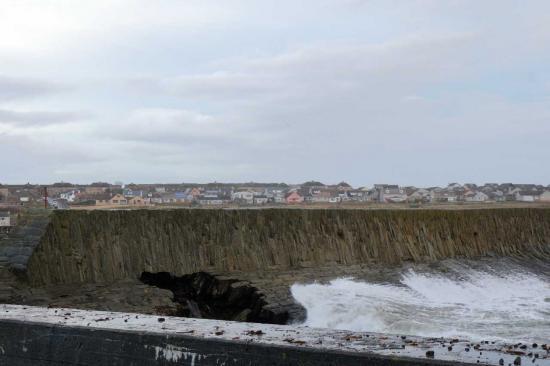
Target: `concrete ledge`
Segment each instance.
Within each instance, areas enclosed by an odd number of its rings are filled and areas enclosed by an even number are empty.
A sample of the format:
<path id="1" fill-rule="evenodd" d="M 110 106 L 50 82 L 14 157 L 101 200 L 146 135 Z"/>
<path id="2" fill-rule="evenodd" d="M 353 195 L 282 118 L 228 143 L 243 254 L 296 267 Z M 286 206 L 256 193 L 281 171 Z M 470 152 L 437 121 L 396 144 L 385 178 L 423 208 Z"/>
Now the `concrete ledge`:
<path id="1" fill-rule="evenodd" d="M 0 305 L 0 365 L 191 365 L 401 365 L 405 366 L 424 365 L 496 364 L 502 358 L 506 366 L 518 356 L 501 352 L 503 345 L 490 343 L 466 352 L 467 342 L 405 336 L 339 331 L 301 327 L 229 322 L 200 319 L 174 318 L 122 313 L 101 312 L 70 309 L 51 309 L 10 305 Z M 538 347 L 539 358 L 520 356 L 523 365 L 550 366 L 549 354 Z M 426 351 L 434 351 L 434 358 L 426 358 Z M 447 350 L 451 344 L 454 350 Z"/>

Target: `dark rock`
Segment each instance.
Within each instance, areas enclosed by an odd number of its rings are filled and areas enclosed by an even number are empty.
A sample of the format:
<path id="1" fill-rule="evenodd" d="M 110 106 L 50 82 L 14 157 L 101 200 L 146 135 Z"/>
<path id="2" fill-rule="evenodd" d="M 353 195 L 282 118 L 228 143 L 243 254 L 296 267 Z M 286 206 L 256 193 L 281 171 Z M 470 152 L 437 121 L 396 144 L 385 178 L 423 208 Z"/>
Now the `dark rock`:
<path id="1" fill-rule="evenodd" d="M 504 361 L 501 357 L 501 359 L 499 359 L 499 365 L 502 366 L 504 365 Z"/>
<path id="2" fill-rule="evenodd" d="M 515 366 L 517 366 L 521 365 L 521 356 L 520 358 L 519 356 L 515 358 L 514 362 L 513 362 Z"/>
<path id="3" fill-rule="evenodd" d="M 435 354 L 433 350 L 430 350 L 426 352 L 426 357 L 430 358 L 434 358 Z"/>

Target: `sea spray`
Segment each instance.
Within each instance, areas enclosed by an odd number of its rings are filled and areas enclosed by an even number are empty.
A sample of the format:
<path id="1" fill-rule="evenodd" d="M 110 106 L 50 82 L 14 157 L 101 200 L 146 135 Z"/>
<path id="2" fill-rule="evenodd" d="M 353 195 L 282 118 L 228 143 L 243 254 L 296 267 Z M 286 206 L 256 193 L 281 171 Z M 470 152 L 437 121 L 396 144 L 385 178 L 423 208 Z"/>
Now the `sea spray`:
<path id="1" fill-rule="evenodd" d="M 513 342 L 546 342 L 550 333 L 550 283 L 546 277 L 523 271 L 501 272 L 463 267 L 459 270 L 442 273 L 423 273 L 412 270 L 405 271 L 397 283 L 371 283 L 348 278 L 335 279 L 326 284 L 294 284 L 291 289 L 293 297 L 307 309 L 305 325 L 338 329 L 429 336 L 464 337 L 474 340 L 499 340 Z"/>

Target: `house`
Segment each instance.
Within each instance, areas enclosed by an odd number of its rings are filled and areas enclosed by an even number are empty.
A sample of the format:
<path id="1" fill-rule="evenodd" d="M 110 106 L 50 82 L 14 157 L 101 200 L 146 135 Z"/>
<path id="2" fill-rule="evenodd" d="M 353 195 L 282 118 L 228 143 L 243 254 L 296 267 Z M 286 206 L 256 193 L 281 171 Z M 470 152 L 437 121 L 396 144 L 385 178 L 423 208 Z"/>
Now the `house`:
<path id="1" fill-rule="evenodd" d="M 253 204 L 254 202 L 254 193 L 249 191 L 237 191 L 232 194 L 232 200 L 238 202 L 238 203 Z"/>
<path id="2" fill-rule="evenodd" d="M 515 197 L 517 201 L 524 202 L 533 202 L 538 201 L 538 200 L 542 194 L 542 192 L 540 192 L 528 190 L 529 191 L 522 191 L 516 192 Z"/>
<path id="3" fill-rule="evenodd" d="M 222 198 L 215 196 L 217 197 L 207 196 L 202 196 L 198 198 L 198 203 L 202 205 L 221 205 L 225 202 L 224 201 Z"/>
<path id="4" fill-rule="evenodd" d="M 337 197 L 337 191 L 331 189 L 319 188 L 312 188 L 310 192 L 311 192 L 308 198 L 308 201 L 313 202 L 329 202 L 332 198 Z"/>
<path id="5" fill-rule="evenodd" d="M 465 201 L 468 202 L 484 202 L 488 200 L 489 198 L 490 197 L 486 194 L 480 191 L 474 192 L 471 191 L 465 194 Z"/>
<path id="6" fill-rule="evenodd" d="M 69 209 L 69 204 L 67 200 L 62 198 L 48 198 L 47 200 L 49 205 L 54 208 L 57 209 Z"/>
<path id="7" fill-rule="evenodd" d="M 146 203 L 144 199 L 140 196 L 133 196 L 135 197 L 131 197 L 127 198 L 127 203 L 128 205 L 137 206 L 144 206 Z"/>
<path id="8" fill-rule="evenodd" d="M 454 202 L 458 201 L 457 194 L 451 190 L 446 189 L 442 189 L 438 190 L 437 189 L 433 191 L 433 201 L 438 202 Z"/>
<path id="9" fill-rule="evenodd" d="M 112 202 L 110 202 L 111 198 L 111 194 L 104 193 L 102 194 L 84 195 L 80 195 L 79 197 L 79 201 L 83 202 L 89 200 L 95 200 L 95 205 L 97 206 L 108 205 Z"/>
<path id="10" fill-rule="evenodd" d="M 9 192 L 8 188 L 0 188 L 0 202 L 6 202 L 8 198 L 9 194 Z"/>
<path id="11" fill-rule="evenodd" d="M 121 194 L 115 194 L 109 201 L 109 203 L 113 205 L 127 205 L 128 203 L 128 199 Z"/>
<path id="12" fill-rule="evenodd" d="M 190 190 L 185 190 L 187 191 L 178 191 L 174 192 L 174 196 L 176 200 L 176 202 L 181 203 L 188 201 L 192 201 L 193 200 L 193 196 L 190 194 Z"/>
<path id="13" fill-rule="evenodd" d="M 407 200 L 410 202 L 427 202 L 431 201 L 431 192 L 426 189 L 420 188 L 408 194 Z"/>
<path id="14" fill-rule="evenodd" d="M 267 204 L 269 199 L 268 198 L 266 195 L 255 195 L 253 199 L 253 203 L 257 205 Z"/>
<path id="15" fill-rule="evenodd" d="M 367 197 L 368 195 L 367 191 L 365 191 L 361 189 L 353 189 L 355 190 L 351 190 L 347 191 L 348 196 L 351 201 L 358 201 L 360 202 L 367 201 Z"/>
<path id="16" fill-rule="evenodd" d="M 539 197 L 539 200 L 542 202 L 550 202 L 550 190 L 546 190 L 548 191 L 544 191 Z"/>
<path id="17" fill-rule="evenodd" d="M 403 202 L 407 200 L 407 196 L 403 188 L 399 187 L 398 185 L 376 184 L 374 187 L 377 193 L 379 202 Z"/>
<path id="18" fill-rule="evenodd" d="M 10 212 L 8 211 L 0 211 L 0 227 L 5 227 L 3 228 L 10 227 L 11 225 L 10 216 Z"/>
<path id="19" fill-rule="evenodd" d="M 130 188 L 125 188 L 123 191 L 123 195 L 126 197 L 142 197 L 144 196 L 144 192 L 141 190 L 134 190 Z"/>
<path id="20" fill-rule="evenodd" d="M 71 190 L 69 191 L 60 193 L 60 198 L 65 200 L 68 202 L 75 202 L 80 192 L 79 190 Z"/>
<path id="21" fill-rule="evenodd" d="M 299 194 L 295 191 L 291 192 L 285 197 L 286 204 L 287 203 L 292 204 L 304 202 L 304 197 Z"/>
<path id="22" fill-rule="evenodd" d="M 161 199 L 161 203 L 177 203 L 177 199 L 175 193 L 161 193 L 160 195 Z"/>

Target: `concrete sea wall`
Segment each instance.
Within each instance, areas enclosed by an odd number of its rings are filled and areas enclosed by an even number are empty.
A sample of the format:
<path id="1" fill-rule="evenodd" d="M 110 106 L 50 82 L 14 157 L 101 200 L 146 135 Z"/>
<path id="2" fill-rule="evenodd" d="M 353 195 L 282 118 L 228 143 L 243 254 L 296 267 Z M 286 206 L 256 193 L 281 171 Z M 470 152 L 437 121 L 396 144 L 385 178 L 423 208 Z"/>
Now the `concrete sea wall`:
<path id="1" fill-rule="evenodd" d="M 524 349 L 510 351 L 508 344 L 491 342 L 471 343 L 465 340 L 454 340 L 442 338 L 425 338 L 406 335 L 393 335 L 277 325 L 154 316 L 138 314 L 77 310 L 73 309 L 32 307 L 0 304 L 0 365 L 20 366 L 65 365 L 117 365 L 121 366 L 170 365 L 227 365 L 292 365 L 331 366 L 362 365 L 382 366 L 393 365 L 405 366 L 438 365 L 494 365 L 505 364 L 543 366 L 550 366 L 550 361 L 547 345 L 528 346 Z"/>
<path id="2" fill-rule="evenodd" d="M 473 258 L 487 255 L 550 258 L 550 209 L 512 209 L 451 210 L 321 210 L 281 209 L 251 210 L 204 210 L 198 209 L 103 211 L 58 211 L 51 215 L 51 221 L 28 262 L 27 277 L 32 285 L 42 285 L 87 282 L 105 282 L 127 278 L 138 278 L 144 271 L 153 273 L 164 271 L 179 275 L 202 271 L 224 272 L 287 269 L 333 265 L 373 264 L 397 264 L 407 261 L 432 261 L 449 258 Z"/>

